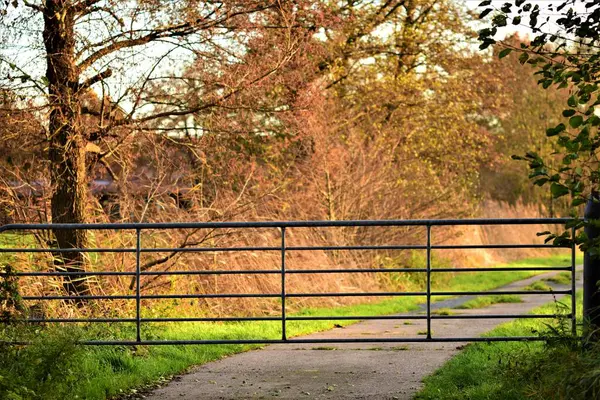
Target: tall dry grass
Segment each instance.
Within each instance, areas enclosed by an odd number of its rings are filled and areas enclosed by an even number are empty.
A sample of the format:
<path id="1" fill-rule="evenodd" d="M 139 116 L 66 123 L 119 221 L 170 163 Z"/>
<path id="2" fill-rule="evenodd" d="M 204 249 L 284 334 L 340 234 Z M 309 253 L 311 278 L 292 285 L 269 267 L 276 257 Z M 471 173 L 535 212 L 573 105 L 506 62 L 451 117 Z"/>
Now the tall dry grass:
<path id="1" fill-rule="evenodd" d="M 544 237 L 537 236 L 537 232 L 549 231 L 558 232 L 562 227 L 555 225 L 498 225 L 462 226 L 456 229 L 439 229 L 440 233 L 445 234 L 445 244 L 540 244 L 544 243 Z M 488 266 L 495 264 L 508 262 L 531 257 L 541 257 L 559 253 L 561 249 L 478 249 L 474 250 L 447 251 L 443 254 L 458 267 Z M 519 203 L 514 206 L 503 202 L 487 201 L 482 204 L 477 217 L 484 218 L 546 218 L 545 212 L 536 206 Z M 437 242 L 434 235 L 432 241 Z"/>
<path id="2" fill-rule="evenodd" d="M 141 278 L 142 293 L 151 295 L 244 293 L 253 294 L 268 293 L 278 295 L 281 291 L 281 276 L 277 274 L 208 274 L 204 275 L 146 275 Z M 279 250 L 269 251 L 209 252 L 172 252 L 142 253 L 141 268 L 147 272 L 176 271 L 281 270 L 281 254 Z M 142 231 L 142 244 L 144 248 L 189 247 L 280 247 L 282 235 L 278 229 L 215 229 L 209 230 L 184 230 Z M 425 232 L 422 227 L 372 228 L 287 228 L 285 243 L 289 246 L 316 246 L 425 244 Z M 280 300 L 271 298 L 230 299 L 143 300 L 144 316 L 186 315 L 203 316 L 226 316 L 275 315 L 280 312 Z M 415 253 L 410 251 L 288 251 L 286 255 L 286 269 L 377 268 L 395 266 L 414 266 Z M 335 274 L 287 274 L 286 289 L 288 293 L 370 292 L 392 290 L 407 290 L 407 282 L 373 273 L 339 273 Z M 535 235 L 539 231 L 557 229 L 549 226 L 464 226 L 456 228 L 436 227 L 432 229 L 433 244 L 457 244 L 541 243 L 542 239 Z M 529 257 L 549 255 L 556 251 L 519 249 L 515 250 L 434 250 L 434 257 L 458 268 L 489 265 Z M 134 317 L 135 303 L 129 300 L 105 300 L 91 301 L 83 307 L 57 300 L 44 302 L 45 313 L 49 316 L 62 317 L 86 316 L 90 317 L 109 316 Z M 136 263 L 135 253 L 90 253 L 90 271 L 134 272 Z M 92 277 L 91 295 L 129 295 L 135 293 L 134 280 L 129 276 Z M 4 261 L 21 271 L 52 271 L 53 265 L 50 253 L 6 254 Z M 29 277 L 21 279 L 21 291 L 23 295 L 35 296 L 64 294 L 60 278 Z M 481 209 L 480 217 L 506 218 L 539 217 L 540 213 L 532 207 L 512 207 L 503 203 L 486 202 Z M 289 298 L 286 304 L 291 312 L 309 306 L 328 306 L 378 300 L 377 297 Z M 94 232 L 93 245 L 97 247 L 135 248 L 135 233 L 131 231 L 109 232 Z M 31 240 L 23 237 L 20 245 L 34 245 Z M 423 259 L 424 251 L 415 254 Z"/>

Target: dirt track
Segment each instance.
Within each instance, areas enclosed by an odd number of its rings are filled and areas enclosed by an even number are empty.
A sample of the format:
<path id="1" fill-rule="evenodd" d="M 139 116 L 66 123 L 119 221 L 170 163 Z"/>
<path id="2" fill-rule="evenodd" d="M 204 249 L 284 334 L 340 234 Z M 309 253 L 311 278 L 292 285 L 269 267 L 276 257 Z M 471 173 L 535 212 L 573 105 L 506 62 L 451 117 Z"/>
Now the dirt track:
<path id="1" fill-rule="evenodd" d="M 150 394 L 147 398 L 155 400 L 190 399 L 374 399 L 410 399 L 420 389 L 422 379 L 436 370 L 447 360 L 458 352 L 463 343 L 438 343 L 390 344 L 370 343 L 366 344 L 334 344 L 330 345 L 294 344 L 271 345 L 259 350 L 239 354 L 195 368 L 191 373 L 175 378 L 172 382 Z M 305 336 L 311 338 L 419 337 L 419 333 L 425 329 L 425 320 L 412 320 L 410 326 L 401 320 L 379 320 L 362 322 L 347 327 Z M 433 335 L 440 337 L 461 337 L 478 336 L 509 319 L 484 319 L 480 320 L 432 320 Z M 549 295 L 523 295 L 524 303 L 499 304 L 479 310 L 456 310 L 464 314 L 522 314 L 555 299 Z M 504 286 L 501 290 L 516 290 L 553 274 L 549 273 Z M 453 307 L 471 298 L 466 296 L 461 298 L 435 303 L 431 309 Z M 563 286 L 553 285 L 554 289 L 568 289 Z"/>

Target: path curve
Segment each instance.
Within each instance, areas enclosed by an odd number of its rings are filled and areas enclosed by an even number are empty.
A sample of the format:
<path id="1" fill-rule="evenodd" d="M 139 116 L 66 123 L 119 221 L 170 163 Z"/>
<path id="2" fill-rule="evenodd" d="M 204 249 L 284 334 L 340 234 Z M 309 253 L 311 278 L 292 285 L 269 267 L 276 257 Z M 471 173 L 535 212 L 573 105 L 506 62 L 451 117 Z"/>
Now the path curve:
<path id="1" fill-rule="evenodd" d="M 422 380 L 439 368 L 462 348 L 462 343 L 377 343 L 316 345 L 295 343 L 271 345 L 261 349 L 235 355 L 194 368 L 190 373 L 175 378 L 167 385 L 149 394 L 145 398 L 154 400 L 195 399 L 393 399 L 411 399 L 422 386 Z M 406 325 L 400 320 L 369 320 L 345 327 L 308 335 L 303 338 L 395 337 L 400 336 L 418 337 L 418 332 L 425 330 L 426 320 L 411 320 L 412 325 Z M 440 337 L 476 337 L 511 319 L 451 320 L 432 320 L 433 335 Z M 471 310 L 456 310 L 466 314 L 521 314 L 554 300 L 552 295 L 524 295 L 522 303 L 497 304 L 483 309 Z M 533 282 L 557 274 L 550 272 L 513 283 L 495 290 L 519 290 Z M 465 296 L 432 304 L 432 310 L 459 305 L 474 296 Z M 564 285 L 549 284 L 555 289 L 569 289 Z M 579 278 L 578 287 L 582 284 Z"/>

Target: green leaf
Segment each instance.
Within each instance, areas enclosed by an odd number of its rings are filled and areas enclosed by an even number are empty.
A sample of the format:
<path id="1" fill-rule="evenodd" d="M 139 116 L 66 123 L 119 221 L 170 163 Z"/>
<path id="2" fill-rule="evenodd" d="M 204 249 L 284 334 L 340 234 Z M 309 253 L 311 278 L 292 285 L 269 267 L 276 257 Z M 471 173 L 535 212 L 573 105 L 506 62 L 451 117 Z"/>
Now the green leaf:
<path id="1" fill-rule="evenodd" d="M 578 206 L 586 203 L 586 199 L 580 198 L 575 198 L 577 199 L 573 199 L 573 201 L 571 203 L 571 207 L 576 207 Z"/>
<path id="2" fill-rule="evenodd" d="M 482 1 L 478 6 L 481 7 L 489 6 L 492 2 L 492 0 L 486 0 Z"/>
<path id="3" fill-rule="evenodd" d="M 511 53 L 512 51 L 512 49 L 510 48 L 505 48 L 499 53 L 498 58 L 501 59 L 505 57 Z"/>
<path id="4" fill-rule="evenodd" d="M 544 243 L 547 243 L 554 239 L 557 236 L 553 234 L 550 234 L 544 241 Z"/>
<path id="5" fill-rule="evenodd" d="M 576 111 L 571 109 L 567 109 L 562 112 L 563 117 L 567 117 L 567 118 L 572 116 L 575 115 Z"/>
<path id="6" fill-rule="evenodd" d="M 525 155 L 527 159 L 537 159 L 541 158 L 539 156 L 536 152 L 532 151 L 527 151 Z"/>
<path id="7" fill-rule="evenodd" d="M 525 64 L 529 58 L 529 57 L 528 53 L 524 52 L 519 57 L 519 61 L 521 64 Z"/>
<path id="8" fill-rule="evenodd" d="M 512 23 L 514 25 L 519 25 L 521 22 L 521 17 L 519 16 L 517 16 L 513 18 Z"/>
<path id="9" fill-rule="evenodd" d="M 569 119 L 569 125 L 573 128 L 577 128 L 581 126 L 583 122 L 583 117 L 579 115 L 575 116 L 574 116 Z"/>
<path id="10" fill-rule="evenodd" d="M 575 95 L 571 95 L 573 96 L 570 96 L 567 102 L 567 104 L 571 107 L 577 107 L 578 103 L 577 99 L 576 99 Z"/>
<path id="11" fill-rule="evenodd" d="M 480 44 L 479 49 L 482 50 L 483 50 L 489 47 L 490 45 L 495 44 L 495 40 L 487 39 L 486 39 Z"/>
<path id="12" fill-rule="evenodd" d="M 554 128 L 548 128 L 546 131 L 546 135 L 549 137 L 558 135 L 566 129 L 566 127 L 563 123 L 560 124 Z"/>
<path id="13" fill-rule="evenodd" d="M 581 228 L 579 227 L 583 226 L 583 221 L 577 218 L 574 219 L 569 221 L 565 223 L 565 228 L 569 229 L 570 228 Z"/>
<path id="14" fill-rule="evenodd" d="M 551 185 L 551 193 L 553 197 L 554 198 L 558 198 L 563 196 L 569 194 L 569 189 L 565 186 L 561 184 L 554 182 Z"/>
<path id="15" fill-rule="evenodd" d="M 507 25 L 507 16 L 503 14 L 497 14 L 492 20 L 493 24 L 500 27 L 503 27 Z"/>
<path id="16" fill-rule="evenodd" d="M 492 10 L 491 8 L 488 8 L 484 10 L 479 14 L 479 19 L 481 19 L 488 15 Z"/>
<path id="17" fill-rule="evenodd" d="M 540 176 L 548 176 L 547 170 L 544 168 L 538 168 L 529 174 L 529 178 L 531 179 Z"/>

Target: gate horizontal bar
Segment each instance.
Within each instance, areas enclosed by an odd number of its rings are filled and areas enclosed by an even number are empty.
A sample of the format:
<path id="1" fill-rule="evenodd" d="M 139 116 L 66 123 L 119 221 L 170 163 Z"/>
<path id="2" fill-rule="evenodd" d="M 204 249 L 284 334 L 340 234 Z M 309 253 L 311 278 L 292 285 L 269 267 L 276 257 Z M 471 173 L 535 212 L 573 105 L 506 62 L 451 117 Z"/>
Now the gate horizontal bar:
<path id="1" fill-rule="evenodd" d="M 268 294 L 260 293 L 256 294 L 235 293 L 231 294 L 181 294 L 165 295 L 141 295 L 139 299 L 145 299 L 149 300 L 156 299 L 184 299 L 207 298 L 274 298 L 280 296 L 277 294 Z M 23 296 L 22 300 L 128 300 L 137 299 L 137 296 L 133 295 L 81 295 L 79 296 Z"/>
<path id="2" fill-rule="evenodd" d="M 285 296 L 292 298 L 325 297 L 378 297 L 387 296 L 391 297 L 414 296 L 426 296 L 427 292 L 341 292 L 339 293 L 289 293 Z M 278 294 L 269 294 L 259 293 L 255 294 L 235 293 L 227 294 L 184 294 L 162 295 L 143 295 L 139 297 L 142 299 L 175 299 L 208 298 L 275 298 L 281 296 Z M 563 294 L 571 294 L 571 290 L 535 291 L 523 291 L 501 291 L 487 292 L 483 291 L 447 292 L 432 292 L 431 296 L 451 296 L 474 295 L 511 295 L 509 294 L 521 295 L 546 294 L 550 295 Z M 83 295 L 81 296 L 23 296 L 22 300 L 99 300 L 103 299 L 110 300 L 117 300 L 121 299 L 126 300 L 136 299 L 136 295 Z"/>
<path id="3" fill-rule="evenodd" d="M 128 346 L 145 345 L 202 345 L 209 344 L 222 345 L 282 344 L 301 343 L 305 344 L 344 343 L 437 343 L 470 342 L 521 342 L 544 341 L 554 339 L 550 337 L 537 336 L 519 336 L 517 337 L 468 337 L 446 338 L 367 338 L 345 339 L 289 339 L 285 340 L 275 339 L 223 340 L 172 340 L 154 341 L 150 340 L 132 341 L 103 341 L 99 340 L 87 341 L 79 341 L 78 344 L 83 345 L 103 346 L 107 345 L 111 346 L 116 345 Z M 1 345 L 27 345 L 32 343 L 25 341 L 0 341 Z M 582 337 L 575 337 L 571 340 L 582 340 Z"/>
<path id="4" fill-rule="evenodd" d="M 306 274 L 319 273 L 380 273 L 403 272 L 426 272 L 426 268 L 355 268 L 357 269 L 349 268 L 344 269 L 292 269 L 286 270 L 286 273 Z"/>
<path id="5" fill-rule="evenodd" d="M 84 323 L 132 323 L 136 322 L 136 318 L 48 318 L 44 319 L 36 318 L 30 319 L 18 319 L 14 321 L 24 323 Z"/>
<path id="6" fill-rule="evenodd" d="M 286 270 L 286 273 L 297 274 L 354 273 L 392 273 L 396 272 L 413 273 L 422 273 L 428 271 L 424 268 L 348 268 L 344 269 L 294 269 Z M 139 274 L 145 276 L 176 275 L 231 275 L 238 274 L 242 275 L 261 274 L 281 274 L 281 270 L 190 270 L 188 271 L 144 271 Z M 57 271 L 53 272 L 28 272 L 0 273 L 0 277 L 9 275 L 13 276 L 33 277 L 40 276 L 136 276 L 136 272 L 124 272 L 118 271 L 110 272 L 100 271 L 96 272 L 84 271 L 79 272 L 75 271 Z M 436 268 L 431 270 L 432 273 L 439 272 L 492 272 L 497 271 L 501 272 L 520 271 L 570 271 L 572 267 L 491 267 L 487 268 Z"/>
<path id="7" fill-rule="evenodd" d="M 133 248 L 132 249 L 128 248 L 0 248 L 0 253 L 43 253 L 48 252 L 59 253 L 135 253 L 137 249 Z M 2 231 L 0 226 L 0 232 Z"/>
<path id="8" fill-rule="evenodd" d="M 278 316 L 266 316 L 262 317 L 194 317 L 172 318 L 141 318 L 140 322 L 149 323 L 178 322 L 243 322 L 266 321 L 279 321 L 282 319 Z M 346 316 L 288 316 L 285 320 L 292 321 L 366 320 L 424 320 L 428 318 L 424 315 L 411 315 L 364 316 L 366 315 Z M 541 319 L 564 318 L 571 318 L 571 314 L 507 314 L 471 315 L 467 314 L 447 315 L 442 315 L 432 314 L 430 319 Z M 135 318 L 47 318 L 45 319 L 20 319 L 15 322 L 28 323 L 134 323 L 138 320 Z"/>
<path id="9" fill-rule="evenodd" d="M 279 251 L 282 249 L 279 247 L 274 247 L 264 246 L 262 247 L 192 247 L 176 248 L 178 247 L 170 248 L 142 248 L 140 252 L 145 253 L 176 252 L 188 253 L 191 252 L 232 252 L 255 251 Z"/>
<path id="10" fill-rule="evenodd" d="M 258 274 L 281 274 L 281 270 L 192 270 L 190 271 L 144 271 L 139 274 L 143 276 L 174 275 L 228 275 L 239 274 L 243 275 Z"/>
<path id="11" fill-rule="evenodd" d="M 330 227 L 356 227 L 379 226 L 434 226 L 495 225 L 528 225 L 551 224 L 561 224 L 574 220 L 570 218 L 513 218 L 511 219 L 453 219 L 431 220 L 427 219 L 419 220 L 356 220 L 334 221 L 271 221 L 241 222 L 200 222 L 170 223 L 125 223 L 61 224 L 9 224 L 0 226 L 0 232 L 12 230 L 66 230 L 81 229 L 98 230 L 175 229 L 222 228 L 278 228 L 287 227 L 291 228 Z"/>
<path id="12" fill-rule="evenodd" d="M 414 315 L 400 315 L 366 316 L 362 315 L 352 316 L 294 316 L 286 317 L 287 320 L 294 321 L 300 321 L 341 320 L 422 320 L 426 319 L 426 316 L 418 315 Z"/>
<path id="13" fill-rule="evenodd" d="M 115 276 L 136 276 L 135 272 L 122 272 L 118 271 L 110 272 L 98 271 L 100 272 L 78 271 L 56 271 L 52 272 L 18 272 L 7 274 L 9 273 L 0 273 L 0 277 L 9 276 L 23 277 L 50 276 Z"/>
<path id="14" fill-rule="evenodd" d="M 141 318 L 140 322 L 214 322 L 234 322 L 257 321 L 280 321 L 280 317 L 206 317 L 183 317 L 181 318 Z M 52 318 L 48 319 L 27 319 L 17 320 L 18 322 L 31 323 L 133 323 L 137 322 L 137 318 Z"/>
<path id="15" fill-rule="evenodd" d="M 268 294 L 262 293 L 228 293 L 226 294 L 184 294 L 162 295 L 141 295 L 140 298 L 143 299 L 183 299 L 206 298 L 277 298 L 281 295 L 272 293 Z"/>
<path id="16" fill-rule="evenodd" d="M 432 245 L 430 249 L 437 249 L 441 250 L 448 249 L 524 249 L 547 248 L 555 248 L 559 247 L 568 248 L 571 246 L 558 246 L 550 244 L 469 244 L 465 245 Z"/>
<path id="17" fill-rule="evenodd" d="M 311 344 L 360 343 L 430 343 L 475 342 L 505 342 L 509 341 L 516 342 L 545 341 L 551 339 L 550 337 L 536 336 L 516 336 L 514 337 L 467 337 L 445 338 L 433 338 L 429 339 L 423 338 L 357 338 L 335 339 L 289 339 L 285 340 L 277 339 L 259 339 L 237 340 L 174 340 L 152 341 L 143 340 L 139 342 L 135 341 L 81 341 L 80 344 L 89 345 L 125 345 L 129 346 L 142 345 L 190 345 L 213 344 L 286 344 L 294 343 Z"/>
<path id="18" fill-rule="evenodd" d="M 427 246 L 423 245 L 400 245 L 360 246 L 295 246 L 285 247 L 286 251 L 332 251 L 355 250 L 425 250 Z"/>
<path id="19" fill-rule="evenodd" d="M 289 293 L 285 296 L 292 298 L 325 297 L 380 297 L 387 296 L 391 297 L 414 296 L 426 296 L 427 292 L 341 292 L 339 293 Z M 280 294 L 269 294 L 259 293 L 255 294 L 235 293 L 228 294 L 184 294 L 162 295 L 141 295 L 140 298 L 149 300 L 156 299 L 184 299 L 207 298 L 279 298 Z M 550 295 L 563 294 L 571 294 L 571 290 L 535 291 L 523 291 L 501 291 L 487 292 L 483 291 L 451 292 L 432 292 L 430 296 L 451 296 L 474 295 L 535 295 L 546 294 Z M 23 296 L 22 300 L 99 300 L 103 299 L 108 300 L 127 300 L 136 299 L 136 295 L 82 295 L 80 296 Z"/>
<path id="20" fill-rule="evenodd" d="M 471 315 L 467 314 L 445 315 L 440 315 L 432 314 L 431 318 L 434 319 L 501 319 L 505 318 L 510 319 L 538 319 L 565 318 L 570 318 L 572 314 L 486 314 Z"/>
<path id="21" fill-rule="evenodd" d="M 511 294 L 520 295 L 539 295 L 546 294 L 551 295 L 568 294 L 572 294 L 571 290 L 556 290 L 544 291 L 534 290 L 530 291 L 526 290 L 516 290 L 514 291 L 458 291 L 436 292 L 431 293 L 432 296 L 451 296 L 474 295 L 513 295 Z"/>
<path id="22" fill-rule="evenodd" d="M 288 297 L 294 297 L 298 298 L 303 297 L 352 297 L 387 296 L 425 296 L 427 292 L 342 292 L 340 293 L 289 293 L 285 295 Z"/>
<path id="23" fill-rule="evenodd" d="M 34 300 L 38 301 L 51 300 L 129 300 L 137 298 L 135 295 L 83 295 L 75 296 L 77 295 L 70 296 L 66 296 L 50 295 L 48 296 L 22 296 L 21 299 L 23 300 L 30 301 Z"/>
<path id="24" fill-rule="evenodd" d="M 261 246 L 263 247 L 187 247 L 143 248 L 139 250 L 143 253 L 179 252 L 184 253 L 219 252 L 269 251 L 281 251 L 280 247 Z M 136 248 L 0 248 L 0 253 L 43 253 L 47 252 L 58 253 L 136 253 Z M 356 250 L 424 250 L 428 247 L 424 245 L 381 245 L 379 246 L 292 246 L 284 248 L 287 251 L 333 251 Z M 449 249 L 515 249 L 538 248 L 556 248 L 561 246 L 538 244 L 509 244 L 495 245 L 473 244 L 471 245 L 432 245 L 431 249 L 436 249 L 440 250 Z"/>
<path id="25" fill-rule="evenodd" d="M 497 271 L 501 272 L 520 271 L 570 271 L 572 267 L 496 267 L 485 267 L 481 268 L 434 268 L 430 271 L 433 273 L 438 272 L 492 272 Z"/>

